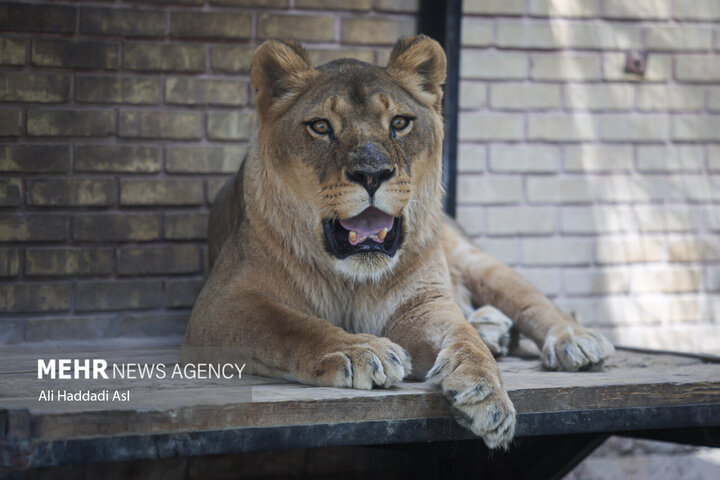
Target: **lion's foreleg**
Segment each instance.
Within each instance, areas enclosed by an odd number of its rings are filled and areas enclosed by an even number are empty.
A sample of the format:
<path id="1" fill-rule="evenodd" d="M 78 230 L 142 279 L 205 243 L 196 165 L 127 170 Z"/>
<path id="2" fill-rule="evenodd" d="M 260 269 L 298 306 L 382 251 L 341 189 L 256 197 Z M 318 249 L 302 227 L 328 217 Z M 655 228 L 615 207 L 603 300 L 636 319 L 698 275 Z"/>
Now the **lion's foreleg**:
<path id="1" fill-rule="evenodd" d="M 312 385 L 370 389 L 374 386 L 387 387 L 402 380 L 410 370 L 411 360 L 406 351 L 387 339 L 363 334 L 351 334 L 323 319 L 303 314 L 259 296 L 250 294 L 227 294 L 217 293 L 206 304 L 201 294 L 191 317 L 184 345 L 193 346 L 230 345 L 251 347 L 254 364 L 253 371 L 258 374 L 282 378 Z"/>
<path id="2" fill-rule="evenodd" d="M 450 227 L 445 227 L 445 235 L 446 255 L 451 268 L 459 268 L 462 281 L 470 291 L 474 302 L 479 305 L 492 305 L 507 315 L 522 333 L 532 339 L 543 352 L 542 360 L 545 367 L 553 369 L 576 370 L 599 366 L 614 350 L 612 344 L 598 331 L 580 326 L 573 317 L 559 310 L 557 306 L 525 279 L 509 267 L 499 262 L 473 245 L 459 233 Z"/>
<path id="3" fill-rule="evenodd" d="M 505 390 L 498 367 L 491 353 L 478 334 L 465 319 L 458 306 L 450 295 L 444 295 L 431 292 L 419 296 L 401 307 L 388 325 L 387 332 L 389 338 L 407 349 L 413 357 L 413 378 L 425 377 L 440 384 L 443 394 L 448 400 L 459 423 L 481 436 L 489 447 L 506 447 L 512 439 L 515 423 L 515 410 Z"/>

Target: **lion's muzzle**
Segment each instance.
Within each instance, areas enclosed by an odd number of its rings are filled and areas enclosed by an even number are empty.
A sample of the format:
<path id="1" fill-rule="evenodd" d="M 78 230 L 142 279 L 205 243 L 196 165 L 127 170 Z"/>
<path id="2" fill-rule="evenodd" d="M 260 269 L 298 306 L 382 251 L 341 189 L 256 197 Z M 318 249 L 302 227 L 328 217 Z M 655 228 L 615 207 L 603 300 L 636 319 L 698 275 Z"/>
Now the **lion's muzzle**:
<path id="1" fill-rule="evenodd" d="M 371 199 L 382 183 L 391 179 L 395 175 L 396 171 L 392 166 L 389 156 L 384 148 L 373 143 L 367 143 L 351 152 L 348 159 L 351 165 L 346 172 L 347 179 L 362 186 L 368 193 Z"/>

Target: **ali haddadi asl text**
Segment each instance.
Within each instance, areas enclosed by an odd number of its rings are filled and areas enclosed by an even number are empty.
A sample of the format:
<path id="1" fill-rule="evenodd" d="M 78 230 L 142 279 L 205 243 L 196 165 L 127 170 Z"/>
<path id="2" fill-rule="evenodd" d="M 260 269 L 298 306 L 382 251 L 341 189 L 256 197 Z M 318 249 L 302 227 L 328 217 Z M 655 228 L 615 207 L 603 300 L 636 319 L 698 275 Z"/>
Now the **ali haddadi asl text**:
<path id="1" fill-rule="evenodd" d="M 87 390 L 70 391 L 64 389 L 60 390 L 41 390 L 37 401 L 54 402 L 126 402 L 130 401 L 130 390 L 114 390 L 111 395 L 110 390 L 102 390 L 98 392 Z"/>

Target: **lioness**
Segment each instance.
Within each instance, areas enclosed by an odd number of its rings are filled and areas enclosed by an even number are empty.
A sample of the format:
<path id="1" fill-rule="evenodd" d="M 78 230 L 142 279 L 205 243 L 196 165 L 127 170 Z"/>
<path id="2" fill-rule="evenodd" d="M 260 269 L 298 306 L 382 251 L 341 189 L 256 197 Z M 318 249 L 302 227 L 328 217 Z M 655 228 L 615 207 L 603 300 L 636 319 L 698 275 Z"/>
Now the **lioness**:
<path id="1" fill-rule="evenodd" d="M 439 383 L 459 422 L 483 438 L 488 447 L 508 446 L 514 433 L 515 413 L 492 353 L 463 313 L 483 305 L 493 305 L 513 320 L 516 326 L 542 349 L 542 364 L 549 369 L 575 370 L 600 364 L 614 348 L 599 332 L 582 327 L 518 275 L 475 247 L 442 212 L 441 153 L 443 134 L 441 103 L 446 61 L 442 48 L 432 39 L 422 36 L 398 40 L 385 68 L 346 58 L 314 69 L 303 47 L 294 42 L 270 40 L 259 46 L 252 60 L 251 84 L 255 91 L 260 128 L 238 173 L 218 195 L 209 221 L 209 261 L 212 271 L 195 304 L 185 336 L 185 345 L 251 345 L 255 373 L 315 385 L 364 389 L 387 388 L 405 378 L 426 379 Z M 503 346 L 491 340 L 496 351 Z"/>

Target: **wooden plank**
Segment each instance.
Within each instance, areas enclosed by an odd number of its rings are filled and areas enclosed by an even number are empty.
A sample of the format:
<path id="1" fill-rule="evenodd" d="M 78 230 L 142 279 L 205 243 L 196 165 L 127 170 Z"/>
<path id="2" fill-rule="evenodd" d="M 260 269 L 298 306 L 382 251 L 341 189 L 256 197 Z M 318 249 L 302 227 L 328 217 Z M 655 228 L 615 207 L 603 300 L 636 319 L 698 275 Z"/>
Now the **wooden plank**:
<path id="1" fill-rule="evenodd" d="M 25 443 L 17 442 L 6 449 L 5 460 L 0 460 L 0 474 L 4 461 L 11 460 L 14 466 L 37 467 L 94 462 L 122 461 L 146 459 L 164 459 L 183 456 L 199 456 L 270 450 L 407 443 L 416 444 L 478 439 L 450 418 L 422 418 L 403 420 L 359 422 L 329 424 L 295 425 L 271 428 L 228 428 L 214 430 L 134 435 L 117 435 L 54 440 L 35 439 Z M 670 433 L 680 429 L 713 426 L 720 429 L 720 405 L 692 406 L 559 412 L 538 414 L 526 413 L 518 415 L 516 437 L 529 437 L 541 435 L 603 434 L 663 428 Z"/>
<path id="2" fill-rule="evenodd" d="M 131 405 L 77 405 L 61 408 L 54 404 L 33 402 L 30 412 L 33 439 L 54 440 L 121 435 L 140 435 L 182 432 L 374 422 L 389 422 L 415 419 L 450 418 L 449 406 L 433 386 L 423 383 L 404 383 L 391 389 L 361 390 L 312 387 L 259 377 L 243 377 L 242 384 L 252 389 L 252 401 L 238 401 L 239 387 L 212 381 L 162 380 L 106 381 L 104 388 L 129 388 L 142 402 L 142 408 Z M 576 373 L 542 371 L 537 359 L 504 358 L 500 365 L 510 396 L 520 414 L 546 414 L 559 412 L 703 405 L 720 405 L 720 367 L 689 358 L 617 352 L 603 371 Z M 19 348 L 4 350 L 0 356 L 0 408 L 25 408 L 37 393 L 37 384 L 31 380 L 38 354 L 48 354 L 48 349 Z M 102 347 L 103 358 L 141 362 L 145 359 L 178 358 L 177 347 L 153 347 L 133 348 L 122 346 L 116 348 Z"/>

